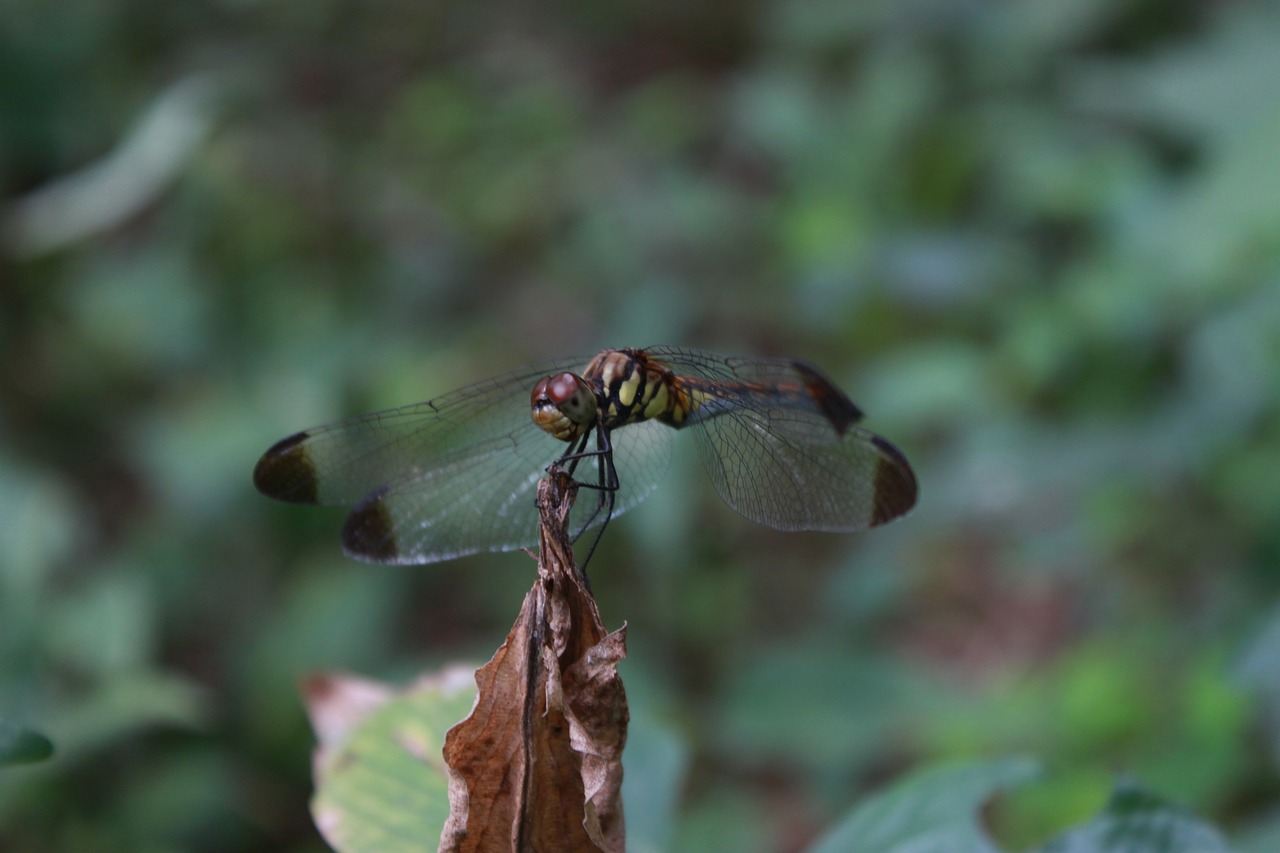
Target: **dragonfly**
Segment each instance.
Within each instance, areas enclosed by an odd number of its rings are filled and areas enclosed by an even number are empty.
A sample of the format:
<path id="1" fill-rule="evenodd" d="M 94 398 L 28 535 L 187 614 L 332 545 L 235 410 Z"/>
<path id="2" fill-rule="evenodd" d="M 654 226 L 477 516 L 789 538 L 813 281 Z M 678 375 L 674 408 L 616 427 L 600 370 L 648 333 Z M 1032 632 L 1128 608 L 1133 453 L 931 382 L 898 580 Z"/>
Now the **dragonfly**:
<path id="1" fill-rule="evenodd" d="M 724 503 L 748 519 L 779 530 L 855 531 L 889 522 L 912 509 L 918 495 L 917 480 L 904 454 L 888 440 L 856 425 L 864 413 L 819 369 L 800 359 L 722 356 L 690 348 L 658 347 L 607 349 L 588 359 L 562 359 L 493 377 L 425 402 L 356 417 L 292 434 L 268 448 L 252 473 L 255 487 L 266 496 L 291 503 L 351 507 L 341 534 L 345 553 L 366 562 L 401 564 L 433 563 L 479 552 L 529 549 L 538 542 L 537 483 L 551 466 L 559 466 L 597 497 L 575 503 L 568 520 L 573 539 L 636 505 L 654 490 L 670 464 L 672 436 L 692 431 L 703 466 Z"/>

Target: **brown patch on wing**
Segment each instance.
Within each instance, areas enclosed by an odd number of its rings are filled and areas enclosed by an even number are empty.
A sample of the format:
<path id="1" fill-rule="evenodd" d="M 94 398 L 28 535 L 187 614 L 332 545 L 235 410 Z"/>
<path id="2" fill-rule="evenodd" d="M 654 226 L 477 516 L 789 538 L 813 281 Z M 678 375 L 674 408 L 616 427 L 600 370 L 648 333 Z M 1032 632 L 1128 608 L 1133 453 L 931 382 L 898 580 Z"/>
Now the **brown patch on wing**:
<path id="1" fill-rule="evenodd" d="M 881 454 L 875 472 L 873 501 L 872 526 L 883 524 L 908 512 L 916 504 L 918 489 L 916 478 L 904 454 L 890 442 L 879 436 L 873 436 L 872 441 Z"/>
<path id="2" fill-rule="evenodd" d="M 863 412 L 836 386 L 815 368 L 802 361 L 795 361 L 791 364 L 805 382 L 807 391 L 839 435 L 843 435 L 852 424 L 862 418 Z"/>
<path id="3" fill-rule="evenodd" d="M 352 557 L 367 561 L 386 563 L 397 563 L 401 556 L 395 540 L 391 515 L 383 499 L 389 490 L 383 485 L 365 497 L 348 516 L 342 531 L 342 540 L 345 552 Z"/>
<path id="4" fill-rule="evenodd" d="M 318 486 L 314 466 L 305 443 L 309 435 L 306 431 L 294 434 L 279 441 L 266 451 L 256 464 L 253 475 L 254 486 L 263 494 L 276 499 L 295 503 L 318 504 Z"/>

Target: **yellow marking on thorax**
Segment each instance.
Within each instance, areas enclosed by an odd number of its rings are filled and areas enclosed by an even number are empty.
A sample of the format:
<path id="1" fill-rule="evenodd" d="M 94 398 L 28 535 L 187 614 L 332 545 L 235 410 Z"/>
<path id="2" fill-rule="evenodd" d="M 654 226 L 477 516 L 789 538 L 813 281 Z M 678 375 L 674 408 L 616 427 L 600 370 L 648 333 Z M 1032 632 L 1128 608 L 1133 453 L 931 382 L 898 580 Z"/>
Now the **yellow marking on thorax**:
<path id="1" fill-rule="evenodd" d="M 625 408 L 629 408 L 632 404 L 635 398 L 640 382 L 640 376 L 639 371 L 635 371 L 632 375 L 619 385 L 617 395 L 619 403 Z"/>
<path id="2" fill-rule="evenodd" d="M 643 419 L 655 418 L 667 412 L 670 399 L 667 387 L 667 382 L 660 378 L 655 385 L 649 385 L 649 398 L 642 411 Z"/>
<path id="3" fill-rule="evenodd" d="M 714 395 L 690 386 L 672 375 L 662 362 L 648 359 L 640 351 L 631 355 L 623 351 L 605 351 L 592 360 L 586 371 L 590 379 L 592 375 L 609 398 L 605 414 L 607 418 L 617 421 L 626 412 L 624 423 L 634 423 L 651 419 L 658 419 L 677 427 L 683 424 L 691 413 Z"/>

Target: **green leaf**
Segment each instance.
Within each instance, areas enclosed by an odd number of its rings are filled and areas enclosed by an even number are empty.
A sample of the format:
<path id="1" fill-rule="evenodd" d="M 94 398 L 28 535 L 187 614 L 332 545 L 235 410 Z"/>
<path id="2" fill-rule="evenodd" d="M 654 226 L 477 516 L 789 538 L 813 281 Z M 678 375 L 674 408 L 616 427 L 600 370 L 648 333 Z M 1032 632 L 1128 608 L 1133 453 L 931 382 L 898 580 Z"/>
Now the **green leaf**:
<path id="1" fill-rule="evenodd" d="M 810 852 L 817 853 L 997 853 L 998 849 L 978 824 L 977 813 L 981 806 L 999 790 L 1027 782 L 1039 773 L 1039 765 L 1033 760 L 1019 757 L 978 764 L 951 765 L 929 769 L 916 774 L 864 802 Z"/>
<path id="2" fill-rule="evenodd" d="M 399 694 L 381 685 L 347 677 L 314 678 L 307 687 L 309 712 L 322 744 L 315 759 L 316 792 L 312 802 L 312 814 L 325 839 L 340 853 L 404 853 L 435 849 L 449 814 L 447 773 L 441 752 L 446 731 L 469 713 L 474 700 L 474 681 L 471 669 L 451 668 L 438 678 L 423 679 Z"/>
<path id="3" fill-rule="evenodd" d="M 1226 840 L 1214 828 L 1135 785 L 1126 783 L 1117 787 L 1104 811 L 1087 824 L 1056 839 L 1041 849 L 1041 853 L 1231 853 Z"/>
<path id="4" fill-rule="evenodd" d="M 722 701 L 722 710 L 714 735 L 723 748 L 753 760 L 787 756 L 817 770 L 832 770 L 864 760 L 903 729 L 904 721 L 900 701 L 916 687 L 906 672 L 885 660 L 852 653 L 832 662 L 826 657 L 830 644 L 818 637 L 774 645 L 745 661 L 738 673 L 728 681 Z"/>
<path id="5" fill-rule="evenodd" d="M 627 850 L 631 853 L 657 853 L 672 849 L 681 805 L 680 797 L 690 764 L 689 746 L 667 719 L 668 715 L 657 712 L 653 696 L 661 687 L 641 674 L 631 673 L 628 678 L 630 714 L 624 763 L 625 771 L 622 792 L 627 824 Z"/>
<path id="6" fill-rule="evenodd" d="M 0 766 L 35 763 L 45 760 L 53 754 L 53 744 L 44 735 L 0 721 Z"/>

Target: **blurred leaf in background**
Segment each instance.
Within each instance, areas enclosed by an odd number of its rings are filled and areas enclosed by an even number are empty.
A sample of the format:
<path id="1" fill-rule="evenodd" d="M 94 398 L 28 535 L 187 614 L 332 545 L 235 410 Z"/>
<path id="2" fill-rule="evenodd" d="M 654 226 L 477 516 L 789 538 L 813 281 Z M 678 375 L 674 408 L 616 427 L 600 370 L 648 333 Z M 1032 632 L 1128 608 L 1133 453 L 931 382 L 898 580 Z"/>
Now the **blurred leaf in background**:
<path id="1" fill-rule="evenodd" d="M 45 760 L 53 754 L 53 744 L 40 733 L 20 728 L 0 719 L 0 766 L 34 763 Z"/>
<path id="2" fill-rule="evenodd" d="M 1098 812 L 1118 768 L 1261 851 L 1277 832 L 1280 607 L 1280 195 L 1273 191 L 1279 15 L 1273 3 L 848 3 L 825 0 L 533 7 L 517 4 L 15 3 L 0 11 L 0 558 L 0 717 L 57 743 L 52 759 L 0 773 L 0 847 L 22 851 L 324 850 L 307 816 L 312 740 L 295 687 L 311 671 L 345 669 L 391 682 L 493 649 L 527 588 L 533 564 L 520 554 L 478 556 L 422 569 L 355 565 L 337 547 L 341 514 L 276 506 L 252 492 L 252 463 L 274 440 L 315 423 L 433 396 L 530 361 L 622 345 L 687 344 L 727 353 L 800 356 L 822 366 L 914 462 L 923 496 L 911 517 L 856 537 L 778 534 L 737 518 L 714 497 L 687 446 L 654 496 L 609 528 L 593 583 L 608 625 L 630 624 L 625 678 L 640 718 L 627 780 L 672 827 L 632 827 L 651 849 L 692 850 L 718 826 L 748 850 L 804 850 L 872 789 L 934 761 L 1031 753 L 1053 762 L 1051 792 L 1012 797 L 996 816 L 1009 836 L 1041 840 Z"/>

